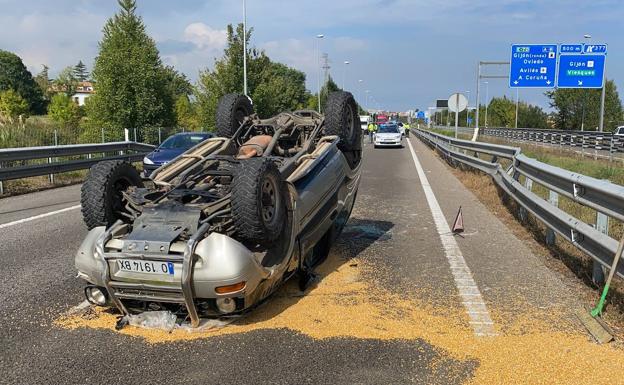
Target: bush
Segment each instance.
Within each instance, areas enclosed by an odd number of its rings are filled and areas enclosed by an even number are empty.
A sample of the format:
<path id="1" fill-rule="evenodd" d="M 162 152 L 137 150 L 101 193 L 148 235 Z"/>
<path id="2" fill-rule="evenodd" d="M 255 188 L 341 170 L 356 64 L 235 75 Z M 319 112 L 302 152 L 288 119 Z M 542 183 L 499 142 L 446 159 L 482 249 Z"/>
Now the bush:
<path id="1" fill-rule="evenodd" d="M 77 127 L 80 117 L 80 109 L 78 105 L 72 101 L 70 97 L 64 93 L 58 93 L 52 97 L 50 104 L 48 108 L 48 113 L 52 120 L 58 123 L 63 127 Z"/>

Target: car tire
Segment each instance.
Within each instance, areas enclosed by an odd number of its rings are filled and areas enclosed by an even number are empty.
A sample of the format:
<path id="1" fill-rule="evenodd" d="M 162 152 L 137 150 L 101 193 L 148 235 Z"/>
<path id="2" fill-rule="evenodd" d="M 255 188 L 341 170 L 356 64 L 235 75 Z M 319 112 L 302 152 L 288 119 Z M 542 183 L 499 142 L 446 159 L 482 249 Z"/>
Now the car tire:
<path id="1" fill-rule="evenodd" d="M 362 142 L 362 132 L 359 126 L 359 117 L 355 100 L 351 93 L 343 91 L 329 93 L 325 115 L 325 124 L 324 135 L 337 135 L 340 139 L 338 146 L 345 155 L 351 168 L 354 168 L 359 162 L 361 158 Z"/>
<path id="2" fill-rule="evenodd" d="M 245 117 L 253 114 L 253 107 L 249 98 L 240 94 L 231 93 L 223 96 L 219 101 L 216 112 L 216 136 L 221 137 L 231 138 L 239 127 Z"/>
<path id="3" fill-rule="evenodd" d="M 89 230 L 99 226 L 110 226 L 118 220 L 127 220 L 128 218 L 121 214 L 125 211 L 123 204 L 123 198 L 121 192 L 132 186 L 142 187 L 143 183 L 139 173 L 130 163 L 120 160 L 114 161 L 105 161 L 97 163 L 91 167 L 84 183 L 81 188 L 81 208 L 83 219 Z"/>
<path id="4" fill-rule="evenodd" d="M 232 196 L 232 216 L 237 235 L 241 241 L 268 247 L 281 235 L 286 218 L 286 198 L 284 182 L 280 173 L 274 162 L 267 158 L 251 158 L 240 162 L 233 170 L 233 176 L 231 192 Z"/>

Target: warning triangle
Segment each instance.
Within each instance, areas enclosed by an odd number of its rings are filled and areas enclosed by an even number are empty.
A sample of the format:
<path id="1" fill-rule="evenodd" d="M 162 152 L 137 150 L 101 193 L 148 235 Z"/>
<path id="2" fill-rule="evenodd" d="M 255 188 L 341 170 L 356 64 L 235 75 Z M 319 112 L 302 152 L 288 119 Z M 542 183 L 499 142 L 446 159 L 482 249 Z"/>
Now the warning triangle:
<path id="1" fill-rule="evenodd" d="M 462 210 L 461 206 L 460 206 L 456 217 L 453 225 L 452 232 L 455 234 L 459 234 L 464 232 L 464 228 Z"/>

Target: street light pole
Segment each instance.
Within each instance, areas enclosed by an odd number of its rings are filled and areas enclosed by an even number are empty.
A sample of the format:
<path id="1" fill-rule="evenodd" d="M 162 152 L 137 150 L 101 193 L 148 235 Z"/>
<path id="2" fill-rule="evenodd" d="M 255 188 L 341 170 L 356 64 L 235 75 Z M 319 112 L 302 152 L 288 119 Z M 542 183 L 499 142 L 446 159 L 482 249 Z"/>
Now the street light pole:
<path id="1" fill-rule="evenodd" d="M 320 60 L 320 41 L 324 36 L 323 34 L 320 34 L 316 35 L 317 40 L 316 41 L 316 48 L 317 48 L 315 56 L 316 56 L 317 66 L 316 64 L 317 70 L 317 86 L 318 92 L 317 96 L 318 102 L 318 112 L 321 113 L 321 81 Z"/>
<path id="2" fill-rule="evenodd" d="M 361 79 L 359 79 L 358 82 L 359 89 L 358 90 L 359 96 L 358 94 L 359 103 L 362 103 L 362 86 L 363 80 Z"/>
<path id="3" fill-rule="evenodd" d="M 470 107 L 469 109 L 470 101 L 470 91 L 468 90 L 466 90 L 467 98 L 468 101 L 466 111 L 466 126 L 468 129 L 469 125 L 469 113 Z"/>
<path id="4" fill-rule="evenodd" d="M 368 112 L 369 108 L 369 92 L 370 92 L 369 90 L 365 90 L 366 97 L 365 104 L 365 108 Z"/>
<path id="5" fill-rule="evenodd" d="M 343 85 L 342 87 L 343 91 L 346 90 L 346 82 L 347 66 L 351 63 L 348 61 L 344 61 L 344 65 L 343 80 Z"/>
<path id="6" fill-rule="evenodd" d="M 243 0 L 243 54 L 244 88 L 244 95 L 248 97 L 247 78 L 247 56 L 246 41 L 247 37 L 246 20 L 246 0 Z"/>

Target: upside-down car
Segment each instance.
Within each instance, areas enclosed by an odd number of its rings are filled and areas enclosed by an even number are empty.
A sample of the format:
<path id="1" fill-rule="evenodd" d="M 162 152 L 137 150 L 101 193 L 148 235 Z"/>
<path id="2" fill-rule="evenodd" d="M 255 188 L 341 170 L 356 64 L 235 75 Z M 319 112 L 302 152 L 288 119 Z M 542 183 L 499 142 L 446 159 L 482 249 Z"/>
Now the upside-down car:
<path id="1" fill-rule="evenodd" d="M 124 315 L 152 310 L 168 310 L 197 327 L 201 317 L 217 317 L 238 315 L 264 300 L 289 278 L 298 275 L 303 289 L 309 280 L 313 268 L 324 259 L 350 216 L 360 181 L 362 144 L 357 107 L 352 95 L 346 91 L 329 94 L 325 115 L 307 110 L 281 113 L 269 119 L 258 119 L 248 98 L 237 94 L 226 94 L 219 102 L 216 117 L 217 136 L 204 141 L 143 178 L 131 164 L 123 161 L 103 161 L 93 166 L 82 188 L 81 200 L 83 217 L 90 231 L 76 254 L 75 263 L 80 278 L 86 281 L 85 294 L 89 302 L 101 306 L 114 306 Z"/>

